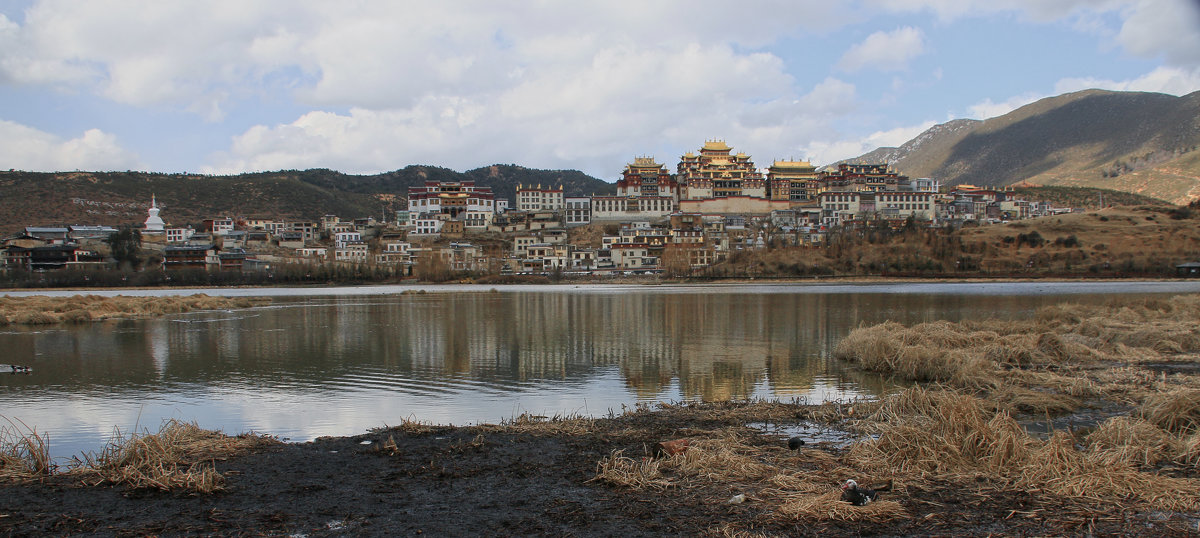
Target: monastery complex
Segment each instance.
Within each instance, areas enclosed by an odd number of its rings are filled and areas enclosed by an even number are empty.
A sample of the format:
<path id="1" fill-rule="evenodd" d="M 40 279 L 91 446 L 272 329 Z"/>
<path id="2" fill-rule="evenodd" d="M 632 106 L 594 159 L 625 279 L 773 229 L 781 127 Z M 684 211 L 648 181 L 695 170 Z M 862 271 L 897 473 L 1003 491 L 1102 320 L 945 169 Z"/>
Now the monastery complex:
<path id="1" fill-rule="evenodd" d="M 323 217 L 319 220 L 287 222 L 268 218 L 214 216 L 193 227 L 166 226 L 154 197 L 140 229 L 145 248 L 161 251 L 162 269 L 202 268 L 221 271 L 269 270 L 279 264 L 345 264 L 389 266 L 392 272 L 408 276 L 430 259 L 457 273 L 535 273 L 555 271 L 650 273 L 661 271 L 667 258 L 677 268 L 700 270 L 740 250 L 778 246 L 823 244 L 831 231 L 854 226 L 936 226 L 1021 219 L 1062 210 L 1014 197 L 1011 191 L 986 189 L 963 185 L 944 193 L 935 179 L 903 177 L 884 164 L 839 164 L 835 169 L 819 170 L 807 160 L 777 160 L 761 170 L 747 153 L 737 152 L 723 140 L 708 140 L 696 151 L 682 154 L 673 171 L 650 156 L 637 157 L 620 172 L 615 195 L 568 196 L 561 185 L 517 185 L 513 203 L 470 181 L 430 182 L 407 189 L 407 209 L 396 212 L 393 219 Z M 23 235 L 5 240 L 4 267 L 38 270 L 111 265 L 93 246 L 115 232 L 114 228 L 77 226 L 60 228 L 28 227 Z M 595 223 L 605 232 L 598 244 L 572 244 L 569 230 Z"/>

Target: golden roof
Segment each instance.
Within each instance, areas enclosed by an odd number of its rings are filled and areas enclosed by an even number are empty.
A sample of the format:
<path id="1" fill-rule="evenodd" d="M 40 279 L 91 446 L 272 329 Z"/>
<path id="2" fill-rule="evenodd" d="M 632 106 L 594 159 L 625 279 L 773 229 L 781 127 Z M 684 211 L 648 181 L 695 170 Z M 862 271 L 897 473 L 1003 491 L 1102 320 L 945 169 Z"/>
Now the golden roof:
<path id="1" fill-rule="evenodd" d="M 808 161 L 776 160 L 771 167 L 776 168 L 814 168 L 812 164 Z"/>
<path id="2" fill-rule="evenodd" d="M 702 149 L 708 151 L 730 151 L 732 148 L 726 144 L 723 140 L 714 140 L 710 141 L 706 141 Z"/>

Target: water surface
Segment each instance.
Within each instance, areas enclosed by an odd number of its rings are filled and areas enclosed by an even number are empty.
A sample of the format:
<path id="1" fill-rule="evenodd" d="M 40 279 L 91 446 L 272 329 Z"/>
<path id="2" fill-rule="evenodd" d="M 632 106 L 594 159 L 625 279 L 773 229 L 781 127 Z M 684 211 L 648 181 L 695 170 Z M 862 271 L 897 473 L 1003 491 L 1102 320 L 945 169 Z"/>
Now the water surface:
<path id="1" fill-rule="evenodd" d="M 759 398 L 798 399 L 815 402 L 876 396 L 891 386 L 886 380 L 854 372 L 831 357 L 834 346 L 853 327 L 890 320 L 911 323 L 943 319 L 1027 317 L 1041 305 L 1063 301 L 1100 302 L 1114 297 L 1200 292 L 1200 282 L 806 285 L 447 287 L 381 286 L 313 289 L 121 290 L 105 294 L 271 295 L 271 305 L 244 310 L 198 312 L 149 320 L 117 320 L 48 328 L 7 327 L 0 334 L 0 362 L 34 366 L 31 375 L 0 375 L 0 414 L 50 433 L 52 450 L 59 458 L 98 448 L 114 429 L 155 428 L 166 418 L 177 418 L 233 433 L 256 430 L 300 441 L 324 435 L 350 435 L 405 420 L 458 424 L 496 421 L 523 413 L 604 415 L 641 402 Z"/>

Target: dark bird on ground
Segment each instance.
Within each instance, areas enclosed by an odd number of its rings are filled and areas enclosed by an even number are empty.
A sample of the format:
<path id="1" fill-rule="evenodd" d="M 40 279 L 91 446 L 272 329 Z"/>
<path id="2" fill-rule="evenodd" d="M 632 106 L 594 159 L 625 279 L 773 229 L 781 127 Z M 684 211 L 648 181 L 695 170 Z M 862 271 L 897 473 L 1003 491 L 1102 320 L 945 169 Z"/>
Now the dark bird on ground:
<path id="1" fill-rule="evenodd" d="M 798 450 L 802 446 L 806 444 L 804 440 L 798 436 L 796 436 L 789 438 L 788 443 L 789 449 L 794 450 Z"/>
<path id="2" fill-rule="evenodd" d="M 876 500 L 880 492 L 890 491 L 892 487 L 892 482 L 890 479 L 886 485 L 877 487 L 873 489 L 864 488 L 860 488 L 855 480 L 851 479 L 845 482 L 842 486 L 843 493 L 842 500 L 850 503 L 855 506 L 863 506 Z"/>

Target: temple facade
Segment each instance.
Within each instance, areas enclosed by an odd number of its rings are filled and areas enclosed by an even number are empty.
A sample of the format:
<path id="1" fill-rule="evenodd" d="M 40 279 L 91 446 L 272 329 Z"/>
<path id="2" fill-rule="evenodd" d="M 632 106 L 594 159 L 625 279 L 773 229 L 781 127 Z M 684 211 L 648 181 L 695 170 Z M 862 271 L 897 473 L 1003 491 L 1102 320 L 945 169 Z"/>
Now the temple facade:
<path id="1" fill-rule="evenodd" d="M 732 148 L 721 140 L 706 141 L 698 153 L 689 152 L 682 156 L 677 168 L 677 179 L 683 187 L 682 198 L 695 200 L 739 196 L 767 198 L 766 183 L 762 175 L 755 167 L 749 156 L 743 153 L 732 154 Z"/>
<path id="2" fill-rule="evenodd" d="M 495 197 L 489 187 L 477 187 L 473 181 L 451 182 L 427 181 L 423 187 L 409 187 L 408 211 L 410 215 L 425 217 L 437 215 L 445 215 L 451 218 L 456 218 L 468 212 L 481 212 L 494 213 L 496 209 Z"/>
<path id="3" fill-rule="evenodd" d="M 623 197 L 670 197 L 677 203 L 680 198 L 680 186 L 673 175 L 669 173 L 665 165 L 658 163 L 651 157 L 636 157 L 633 163 L 627 164 L 617 184 L 617 195 Z"/>
<path id="4" fill-rule="evenodd" d="M 779 160 L 774 162 L 768 170 L 767 180 L 769 187 L 769 199 L 774 200 L 785 200 L 795 202 L 803 202 L 814 200 L 818 192 L 820 183 L 817 171 L 814 165 L 807 161 L 783 161 Z"/>

